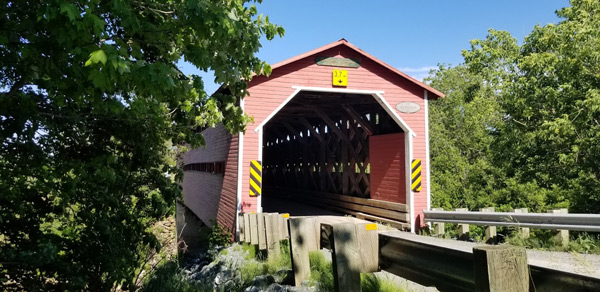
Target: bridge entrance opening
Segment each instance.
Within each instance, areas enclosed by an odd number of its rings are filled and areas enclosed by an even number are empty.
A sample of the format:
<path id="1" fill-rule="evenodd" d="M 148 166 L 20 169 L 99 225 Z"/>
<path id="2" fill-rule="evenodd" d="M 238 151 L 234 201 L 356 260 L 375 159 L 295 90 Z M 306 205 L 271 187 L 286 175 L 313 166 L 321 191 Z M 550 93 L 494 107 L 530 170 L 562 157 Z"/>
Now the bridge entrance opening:
<path id="1" fill-rule="evenodd" d="M 400 228 L 408 228 L 405 164 L 405 133 L 375 97 L 369 94 L 360 94 L 329 92 L 300 91 L 263 126 L 262 158 L 263 168 L 262 181 L 263 187 L 261 204 L 264 212 L 282 212 L 294 215 L 317 215 L 350 214 L 362 219 L 368 219 L 388 223 Z"/>

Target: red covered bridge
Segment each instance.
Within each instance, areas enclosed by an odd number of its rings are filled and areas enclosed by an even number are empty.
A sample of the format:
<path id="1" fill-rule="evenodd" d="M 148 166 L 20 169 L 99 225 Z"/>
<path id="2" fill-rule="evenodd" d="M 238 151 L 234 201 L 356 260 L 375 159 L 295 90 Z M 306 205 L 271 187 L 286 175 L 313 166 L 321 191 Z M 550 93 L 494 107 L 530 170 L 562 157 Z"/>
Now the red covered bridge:
<path id="1" fill-rule="evenodd" d="M 206 148 L 195 149 L 185 154 L 183 159 L 185 172 L 183 184 L 184 206 L 206 224 L 215 219 L 221 224 L 235 232 L 237 213 L 242 212 L 287 212 L 285 205 L 312 204 L 321 208 L 370 220 L 384 222 L 413 231 L 424 225 L 422 210 L 430 208 L 428 126 L 428 100 L 444 97 L 442 93 L 390 66 L 342 39 L 322 47 L 273 65 L 271 77 L 256 76 L 247 84 L 250 95 L 239 102 L 247 115 L 254 116 L 254 123 L 249 124 L 246 132 L 232 135 L 222 126 L 204 130 Z"/>

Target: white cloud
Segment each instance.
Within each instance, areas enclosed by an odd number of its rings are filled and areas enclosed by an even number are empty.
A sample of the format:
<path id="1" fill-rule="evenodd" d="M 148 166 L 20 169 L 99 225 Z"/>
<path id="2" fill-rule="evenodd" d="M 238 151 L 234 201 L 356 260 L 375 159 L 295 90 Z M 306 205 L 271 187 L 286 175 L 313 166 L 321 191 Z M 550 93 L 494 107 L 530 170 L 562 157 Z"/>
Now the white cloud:
<path id="1" fill-rule="evenodd" d="M 401 71 L 407 73 L 412 73 L 417 72 L 415 73 L 422 72 L 427 72 L 427 74 L 430 70 L 435 69 L 438 67 L 436 66 L 424 66 L 422 67 L 415 68 L 409 67 L 402 67 L 398 69 Z"/>
<path id="2" fill-rule="evenodd" d="M 416 68 L 408 67 L 402 67 L 398 69 L 403 72 L 420 81 L 421 81 L 429 75 L 429 71 L 433 69 L 437 69 L 439 67 L 435 66 L 425 66 Z"/>

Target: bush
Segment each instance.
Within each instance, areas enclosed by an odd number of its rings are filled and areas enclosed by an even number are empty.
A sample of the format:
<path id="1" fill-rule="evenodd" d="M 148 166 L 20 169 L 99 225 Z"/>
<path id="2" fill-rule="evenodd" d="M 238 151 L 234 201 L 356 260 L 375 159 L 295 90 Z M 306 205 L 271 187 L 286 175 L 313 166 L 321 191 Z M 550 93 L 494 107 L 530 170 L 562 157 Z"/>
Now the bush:
<path id="1" fill-rule="evenodd" d="M 209 233 L 208 240 L 210 249 L 215 249 L 222 248 L 230 244 L 231 244 L 233 236 L 231 232 L 216 221 L 213 221 L 212 224 L 211 229 Z"/>

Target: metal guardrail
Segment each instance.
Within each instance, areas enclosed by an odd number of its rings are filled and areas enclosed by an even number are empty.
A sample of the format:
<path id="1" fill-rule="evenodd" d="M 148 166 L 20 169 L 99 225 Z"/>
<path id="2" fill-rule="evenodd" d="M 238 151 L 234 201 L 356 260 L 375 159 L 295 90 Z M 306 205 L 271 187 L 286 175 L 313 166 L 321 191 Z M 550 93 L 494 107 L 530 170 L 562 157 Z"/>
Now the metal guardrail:
<path id="1" fill-rule="evenodd" d="M 260 252 L 266 253 L 268 257 L 277 256 L 280 249 L 280 240 L 288 237 L 295 284 L 299 285 L 310 276 L 310 265 L 309 252 L 323 248 L 330 248 L 332 252 L 333 275 L 335 291 L 360 291 L 360 274 L 375 272 L 381 269 L 425 286 L 434 286 L 441 291 L 597 291 L 600 286 L 600 275 L 595 272 L 584 271 L 582 275 L 567 271 L 579 271 L 576 267 L 567 265 L 563 270 L 533 257 L 528 262 L 528 255 L 525 248 L 503 245 L 498 246 L 480 245 L 417 235 L 396 230 L 379 230 L 376 224 L 354 218 L 333 216 L 314 216 L 286 218 L 288 214 L 252 213 L 242 213 L 238 218 L 240 222 L 240 235 L 239 240 L 256 246 Z M 496 215 L 505 213 L 471 214 L 474 212 L 462 212 L 470 216 L 469 221 L 476 221 L 474 215 Z M 437 212 L 443 214 L 456 212 Z"/>
<path id="2" fill-rule="evenodd" d="M 442 244 L 428 243 L 418 239 L 417 235 L 409 235 L 396 232 L 380 232 L 379 237 L 380 247 L 379 260 L 381 268 L 386 271 L 425 286 L 434 286 L 441 291 L 476 291 L 476 279 L 473 250 L 469 246 L 455 247 L 442 246 Z M 553 269 L 539 265 L 529 264 L 530 280 L 530 291 L 597 291 L 600 286 L 600 279 Z"/>
<path id="3" fill-rule="evenodd" d="M 563 214 L 541 213 L 517 213 L 495 212 L 450 211 L 435 211 L 423 210 L 425 217 L 424 222 L 441 223 L 470 224 L 474 225 L 491 226 L 503 226 L 533 228 L 541 229 L 562 230 L 582 231 L 593 232 L 600 232 L 600 214 Z"/>
<path id="4" fill-rule="evenodd" d="M 380 249 L 379 258 L 380 267 L 386 271 L 425 286 L 434 286 L 441 291 L 475 291 L 475 277 L 472 253 L 466 251 L 440 247 L 440 246 L 415 241 L 396 236 L 392 232 L 379 234 Z"/>

